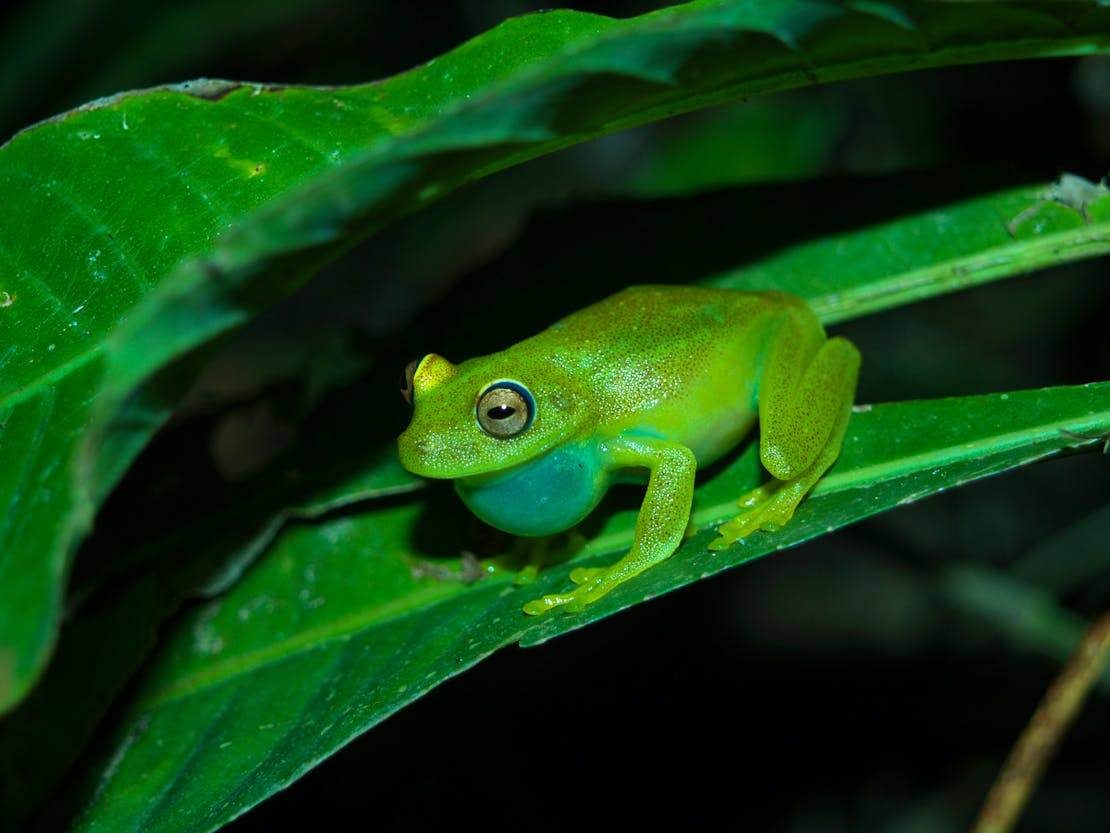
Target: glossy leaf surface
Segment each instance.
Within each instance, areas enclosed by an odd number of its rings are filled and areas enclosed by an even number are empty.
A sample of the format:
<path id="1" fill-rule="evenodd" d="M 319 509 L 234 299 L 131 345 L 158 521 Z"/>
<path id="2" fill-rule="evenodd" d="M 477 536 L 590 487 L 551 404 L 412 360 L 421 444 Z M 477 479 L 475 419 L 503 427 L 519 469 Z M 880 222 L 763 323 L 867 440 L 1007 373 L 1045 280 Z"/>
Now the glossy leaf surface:
<path id="1" fill-rule="evenodd" d="M 670 560 L 621 587 L 583 613 L 531 619 L 521 613 L 521 604 L 538 594 L 566 587 L 569 565 L 547 568 L 534 586 L 514 587 L 512 570 L 499 569 L 467 584 L 467 566 L 447 553 L 424 553 L 419 547 L 422 526 L 435 523 L 419 500 L 289 530 L 227 596 L 201 607 L 176 627 L 112 743 L 111 760 L 77 829 L 210 830 L 249 807 L 397 709 L 497 649 L 515 641 L 536 644 L 664 592 L 875 513 L 966 482 L 1098 441 L 1081 441 L 1063 431 L 1094 435 L 1110 428 L 1110 383 L 959 399 L 878 405 L 854 414 L 841 458 L 783 531 L 761 534 L 718 554 L 706 549 L 716 525 L 735 514 L 735 497 L 757 480 L 759 464 L 751 447 L 697 490 L 694 519 L 699 529 Z M 615 512 L 574 559 L 575 564 L 609 563 L 631 543 L 635 511 Z"/>
<path id="2" fill-rule="evenodd" d="M 971 61 L 1086 53 L 1107 47 L 1107 9 L 1047 3 L 1003 8 L 878 3 L 847 5 L 785 0 L 773 3 L 697 2 L 626 21 L 563 11 L 513 20 L 423 67 L 376 84 L 342 89 L 313 89 L 208 81 L 106 98 L 26 130 L 0 148 L 0 182 L 9 206 L 0 229 L 0 312 L 5 341 L 0 344 L 0 502 L 9 508 L 0 530 L 0 709 L 19 701 L 37 675 L 53 640 L 68 560 L 90 527 L 93 512 L 174 405 L 193 365 L 169 366 L 304 282 L 315 269 L 391 219 L 427 203 L 468 180 L 591 137 L 706 105 L 809 83 Z"/>

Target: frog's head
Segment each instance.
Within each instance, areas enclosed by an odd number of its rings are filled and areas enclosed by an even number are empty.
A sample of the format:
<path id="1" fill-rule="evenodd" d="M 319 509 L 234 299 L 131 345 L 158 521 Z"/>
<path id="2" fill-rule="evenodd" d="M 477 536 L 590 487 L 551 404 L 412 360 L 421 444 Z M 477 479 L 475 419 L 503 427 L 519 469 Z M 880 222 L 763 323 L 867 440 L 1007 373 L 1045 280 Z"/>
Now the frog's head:
<path id="1" fill-rule="evenodd" d="M 412 473 L 427 477 L 452 479 L 501 471 L 532 460 L 572 436 L 586 418 L 583 396 L 578 396 L 564 373 L 550 362 L 530 363 L 506 362 L 499 354 L 473 359 L 456 366 L 437 354 L 430 354 L 406 367 L 400 393 L 414 408 L 412 420 L 398 440 L 400 463 Z"/>

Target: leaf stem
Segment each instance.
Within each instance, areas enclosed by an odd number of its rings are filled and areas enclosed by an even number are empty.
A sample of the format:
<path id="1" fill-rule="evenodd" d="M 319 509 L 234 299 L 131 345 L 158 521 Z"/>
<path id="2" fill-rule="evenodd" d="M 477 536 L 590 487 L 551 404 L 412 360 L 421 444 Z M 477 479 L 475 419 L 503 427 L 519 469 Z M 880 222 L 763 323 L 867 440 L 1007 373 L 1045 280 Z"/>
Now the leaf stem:
<path id="1" fill-rule="evenodd" d="M 1073 654 L 1045 695 L 1000 771 L 972 828 L 970 833 L 1007 833 L 1013 828 L 1065 733 L 1078 714 L 1091 688 L 1110 658 L 1110 611 L 1102 615 L 1089 626 Z"/>

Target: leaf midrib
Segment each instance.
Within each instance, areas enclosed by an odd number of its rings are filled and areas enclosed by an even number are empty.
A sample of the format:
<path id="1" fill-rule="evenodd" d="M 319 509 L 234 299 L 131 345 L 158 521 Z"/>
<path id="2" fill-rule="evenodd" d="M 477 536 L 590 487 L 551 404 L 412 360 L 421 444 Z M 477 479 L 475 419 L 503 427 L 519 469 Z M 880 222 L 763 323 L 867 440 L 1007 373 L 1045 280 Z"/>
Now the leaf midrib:
<path id="1" fill-rule="evenodd" d="M 911 302 L 919 289 L 935 285 L 934 275 L 948 275 L 947 292 L 1012 274 L 1016 269 L 1031 270 L 1047 264 L 1054 265 L 1110 252 L 1110 233 L 1086 225 L 1016 242 L 1003 244 L 966 255 L 937 262 L 929 266 L 870 280 L 862 288 L 845 290 L 807 299 L 822 322 L 827 324 L 838 323 Z M 931 292 L 930 297 L 941 293 Z"/>
<path id="2" fill-rule="evenodd" d="M 841 472 L 834 471 L 822 478 L 810 494 L 816 496 L 846 491 L 898 479 L 919 471 L 948 466 L 974 457 L 976 452 L 985 452 L 982 456 L 1000 454 L 1016 448 L 1033 446 L 1067 431 L 1079 434 L 1104 431 L 1110 423 L 1110 408 L 1102 411 L 1093 411 L 1084 419 L 1053 420 L 1031 428 L 991 436 L 987 439 L 944 446 L 936 450 L 888 460 Z M 1098 437 L 1088 440 L 1073 440 L 1075 447 L 1102 442 Z"/>

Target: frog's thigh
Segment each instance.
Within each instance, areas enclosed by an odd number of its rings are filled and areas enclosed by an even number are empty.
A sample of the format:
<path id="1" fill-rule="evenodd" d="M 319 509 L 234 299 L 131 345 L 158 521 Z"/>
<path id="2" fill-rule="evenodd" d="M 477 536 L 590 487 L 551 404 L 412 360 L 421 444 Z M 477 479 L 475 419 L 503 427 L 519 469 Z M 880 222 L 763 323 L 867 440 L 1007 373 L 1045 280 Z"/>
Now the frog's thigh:
<path id="1" fill-rule="evenodd" d="M 813 348 L 807 333 L 802 333 L 791 342 L 789 334 L 782 334 L 788 342 L 775 344 L 771 349 L 772 359 L 790 355 L 794 361 L 776 368 L 763 378 L 760 389 L 761 461 L 776 479 L 758 487 L 739 501 L 746 511 L 718 528 L 719 538 L 709 545 L 710 550 L 721 550 L 761 529 L 775 530 L 790 520 L 796 507 L 838 456 L 850 416 L 859 364 L 859 353 L 852 344 L 838 337 L 825 342 L 818 326 L 815 331 L 822 338 L 809 360 L 795 364 L 802 350 Z"/>
<path id="2" fill-rule="evenodd" d="M 815 316 L 807 310 L 792 310 L 785 318 L 769 347 L 759 385 L 758 401 L 760 432 L 760 454 L 763 465 L 778 480 L 790 481 L 810 469 L 832 441 L 839 449 L 839 438 L 834 439 L 839 422 L 846 420 L 854 396 L 860 361 L 859 353 L 851 343 L 839 337 L 827 339 Z"/>
<path id="3" fill-rule="evenodd" d="M 684 536 L 690 515 L 696 469 L 696 460 L 691 450 L 684 446 L 649 437 L 616 438 L 606 442 L 607 463 L 615 467 L 649 468 L 650 475 L 645 498 L 638 516 L 632 548 L 626 556 L 608 568 L 578 569 L 573 575 L 579 586 L 560 594 L 554 594 L 529 602 L 524 609 L 528 614 L 537 614 L 565 604 L 571 610 L 579 609 L 601 598 L 618 585 L 669 557 L 678 547 Z"/>

